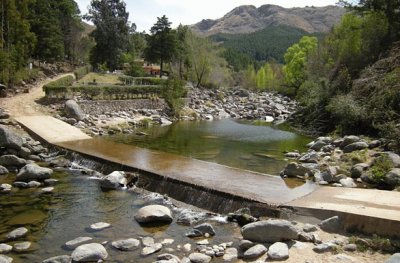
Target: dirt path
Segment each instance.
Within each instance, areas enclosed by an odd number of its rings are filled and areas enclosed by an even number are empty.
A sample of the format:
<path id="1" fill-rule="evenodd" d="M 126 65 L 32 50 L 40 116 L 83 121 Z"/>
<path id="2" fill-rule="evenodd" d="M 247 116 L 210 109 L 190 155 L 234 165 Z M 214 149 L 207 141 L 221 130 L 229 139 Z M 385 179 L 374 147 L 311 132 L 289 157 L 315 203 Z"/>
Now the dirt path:
<path id="1" fill-rule="evenodd" d="M 0 98 L 0 107 L 8 111 L 12 118 L 23 116 L 31 116 L 42 115 L 48 113 L 48 109 L 37 103 L 36 101 L 44 97 L 45 93 L 43 92 L 42 87 L 50 82 L 69 75 L 73 76 L 72 72 L 67 74 L 62 74 L 52 78 L 48 78 L 44 80 L 37 83 L 34 87 L 29 90 L 29 93 L 25 93 L 17 95 L 12 97 L 6 98 Z"/>

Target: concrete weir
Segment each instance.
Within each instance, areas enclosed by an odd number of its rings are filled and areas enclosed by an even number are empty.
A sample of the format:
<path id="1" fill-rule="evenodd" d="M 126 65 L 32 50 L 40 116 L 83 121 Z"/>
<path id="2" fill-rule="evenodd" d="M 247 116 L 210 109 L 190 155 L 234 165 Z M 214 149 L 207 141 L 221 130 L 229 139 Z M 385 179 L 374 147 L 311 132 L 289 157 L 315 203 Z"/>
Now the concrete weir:
<path id="1" fill-rule="evenodd" d="M 167 153 L 158 152 L 127 145 L 112 142 L 99 138 L 92 138 L 68 124 L 48 116 L 18 117 L 18 122 L 35 136 L 54 146 L 63 148 L 93 162 L 105 172 L 115 169 L 121 169 L 141 172 L 139 186 L 148 190 L 166 194 L 180 201 L 213 211 L 223 213 L 230 212 L 245 206 L 251 208 L 256 215 L 283 217 L 301 220 L 302 217 L 324 219 L 337 214 L 342 218 L 344 229 L 379 234 L 389 236 L 399 236 L 400 222 L 400 193 L 375 190 L 321 187 L 310 182 L 297 187 L 288 185 L 279 177 L 247 171 Z"/>

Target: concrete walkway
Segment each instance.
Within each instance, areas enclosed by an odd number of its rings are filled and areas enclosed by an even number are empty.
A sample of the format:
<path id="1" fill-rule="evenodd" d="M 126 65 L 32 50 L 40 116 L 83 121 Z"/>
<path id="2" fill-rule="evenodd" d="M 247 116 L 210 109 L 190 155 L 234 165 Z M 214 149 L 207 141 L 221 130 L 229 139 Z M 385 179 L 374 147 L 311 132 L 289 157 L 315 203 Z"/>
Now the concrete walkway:
<path id="1" fill-rule="evenodd" d="M 345 229 L 355 229 L 370 233 L 375 233 L 387 235 L 399 235 L 400 223 L 400 192 L 345 188 L 321 187 L 308 183 L 298 187 L 290 188 L 281 177 L 267 175 L 249 171 L 242 170 L 167 153 L 157 152 L 128 145 L 120 144 L 98 138 L 91 138 L 76 128 L 54 118 L 46 116 L 36 116 L 32 117 L 20 117 L 16 120 L 27 129 L 49 143 L 69 150 L 115 163 L 122 164 L 129 167 L 177 181 L 190 185 L 201 186 L 207 189 L 217 191 L 248 200 L 252 200 L 272 206 L 278 206 L 290 208 L 295 215 L 304 216 L 309 215 L 320 219 L 324 219 L 334 215 L 339 215 L 345 219 L 344 225 Z"/>

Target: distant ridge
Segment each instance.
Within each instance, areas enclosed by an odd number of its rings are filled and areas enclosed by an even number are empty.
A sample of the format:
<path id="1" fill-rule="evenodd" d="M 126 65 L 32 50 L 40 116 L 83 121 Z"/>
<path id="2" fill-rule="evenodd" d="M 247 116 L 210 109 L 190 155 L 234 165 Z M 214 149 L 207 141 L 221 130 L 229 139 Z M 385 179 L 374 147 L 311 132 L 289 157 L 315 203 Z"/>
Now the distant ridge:
<path id="1" fill-rule="evenodd" d="M 234 9 L 221 18 L 216 20 L 206 19 L 196 24 L 191 26 L 192 30 L 203 36 L 209 36 L 222 33 L 229 34 L 239 34 L 255 32 L 269 27 L 286 26 L 300 29 L 308 33 L 316 33 L 327 32 L 332 26 L 340 21 L 341 16 L 345 13 L 345 9 L 337 6 L 315 7 L 293 8 L 284 8 L 279 6 L 266 4 L 257 8 L 251 5 L 240 6 Z"/>

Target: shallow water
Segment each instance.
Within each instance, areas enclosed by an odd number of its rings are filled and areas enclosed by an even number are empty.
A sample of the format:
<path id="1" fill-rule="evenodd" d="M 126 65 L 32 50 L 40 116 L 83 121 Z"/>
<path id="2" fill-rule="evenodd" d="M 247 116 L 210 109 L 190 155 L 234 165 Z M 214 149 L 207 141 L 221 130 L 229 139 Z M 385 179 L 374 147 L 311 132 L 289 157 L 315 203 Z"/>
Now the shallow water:
<path id="1" fill-rule="evenodd" d="M 134 145 L 140 147 L 177 154 L 198 159 L 222 164 L 233 167 L 269 174 L 278 175 L 287 162 L 284 155 L 284 151 L 305 150 L 305 145 L 312 139 L 287 130 L 260 123 L 244 122 L 235 121 L 230 119 L 225 119 L 211 122 L 205 121 L 194 122 L 184 121 L 178 122 L 168 126 L 156 126 L 145 128 L 138 130 L 148 135 L 128 134 L 121 134 L 104 137 L 110 140 L 117 142 Z"/>
<path id="2" fill-rule="evenodd" d="M 93 242 L 114 241 L 119 239 L 136 238 L 147 236 L 155 238 L 156 242 L 160 242 L 165 238 L 171 238 L 176 241 L 171 245 L 166 246 L 157 254 L 166 253 L 165 247 L 177 249 L 177 245 L 182 245 L 189 242 L 195 248 L 195 240 L 185 237 L 190 227 L 177 224 L 175 219 L 170 225 L 159 227 L 143 227 L 134 220 L 134 216 L 137 210 L 145 205 L 159 203 L 171 205 L 160 196 L 156 194 L 140 193 L 128 191 L 114 191 L 102 192 L 97 181 L 89 178 L 77 172 L 59 172 L 53 177 L 60 180 L 52 194 L 41 194 L 39 189 L 15 189 L 9 194 L 0 193 L 0 240 L 3 240 L 5 235 L 17 227 L 24 226 L 30 230 L 27 236 L 14 242 L 5 242 L 11 244 L 23 241 L 29 241 L 33 243 L 30 251 L 21 254 L 11 253 L 7 255 L 14 258 L 14 262 L 40 262 L 45 259 L 54 256 L 73 253 L 62 246 L 68 241 L 80 236 L 93 237 Z M 128 252 L 121 252 L 112 248 L 109 243 L 105 246 L 109 254 L 108 262 L 155 262 L 156 254 L 145 257 L 140 256 L 141 248 Z M 239 228 L 235 224 L 212 221 L 217 233 L 216 237 L 209 240 L 212 245 L 230 241 L 237 241 L 240 235 Z M 111 228 L 96 232 L 90 231 L 89 226 L 97 222 L 107 222 L 111 224 Z M 1 183 L 12 182 L 14 175 L 0 178 Z M 173 208 L 175 218 L 186 208 Z M 180 251 L 172 253 L 181 257 L 188 254 Z"/>

